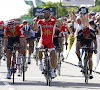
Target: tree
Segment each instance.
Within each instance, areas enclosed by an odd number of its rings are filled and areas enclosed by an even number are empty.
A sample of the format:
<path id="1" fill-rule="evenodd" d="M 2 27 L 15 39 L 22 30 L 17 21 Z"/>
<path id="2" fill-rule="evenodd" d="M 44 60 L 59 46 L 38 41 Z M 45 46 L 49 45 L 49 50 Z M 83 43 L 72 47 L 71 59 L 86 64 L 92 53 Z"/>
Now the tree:
<path id="1" fill-rule="evenodd" d="M 58 17 L 65 16 L 67 15 L 69 10 L 75 10 L 76 12 L 77 8 L 73 7 L 69 7 L 72 5 L 67 5 L 67 7 L 65 7 L 61 6 L 59 2 L 54 3 L 50 1 L 46 3 L 46 6 L 49 7 L 56 7 L 56 16 L 54 17 L 60 18 Z M 33 16 L 33 7 L 32 7 L 28 10 L 28 14 L 22 15 L 23 16 Z M 37 7 L 39 8 L 43 8 L 45 6 L 39 6 L 41 7 Z"/>

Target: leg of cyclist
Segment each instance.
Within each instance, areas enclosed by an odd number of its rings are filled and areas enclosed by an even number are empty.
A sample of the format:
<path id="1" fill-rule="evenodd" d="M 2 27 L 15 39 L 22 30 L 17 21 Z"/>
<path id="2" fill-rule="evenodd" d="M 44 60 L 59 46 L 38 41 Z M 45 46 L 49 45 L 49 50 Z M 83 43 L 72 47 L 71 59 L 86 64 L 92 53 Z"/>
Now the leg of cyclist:
<path id="1" fill-rule="evenodd" d="M 62 60 L 64 60 L 63 52 L 64 48 L 64 45 L 62 45 L 61 57 Z M 62 44 L 64 44 L 64 37 L 62 37 Z"/>
<path id="2" fill-rule="evenodd" d="M 43 64 L 42 63 L 43 51 L 39 51 L 39 60 L 40 62 L 39 67 L 40 71 L 43 71 Z M 40 49 L 44 49 L 43 45 L 42 47 L 41 45 Z"/>
<path id="3" fill-rule="evenodd" d="M 10 79 L 10 69 L 11 61 L 12 51 L 8 49 L 7 52 L 7 72 L 8 70 L 7 75 L 7 79 Z"/>
<path id="4" fill-rule="evenodd" d="M 21 74 L 20 69 L 21 60 L 23 52 L 23 49 L 26 50 L 26 46 L 27 44 L 24 38 L 22 39 L 20 39 L 20 45 L 24 47 L 23 48 L 18 50 L 19 53 L 18 54 L 17 62 L 18 66 L 18 76 L 22 75 Z M 22 43 L 23 43 L 23 44 L 22 45 Z"/>
<path id="5" fill-rule="evenodd" d="M 7 79 L 10 79 L 10 70 L 11 60 L 12 52 L 12 48 L 10 48 L 13 46 L 13 42 L 12 38 L 8 36 L 8 38 L 4 39 L 4 44 L 5 48 L 7 48 Z M 10 46 L 10 47 L 6 47 L 6 46 Z"/>
<path id="6" fill-rule="evenodd" d="M 76 53 L 79 60 L 78 65 L 78 66 L 82 66 L 82 61 L 80 55 L 80 49 L 78 49 L 82 46 L 81 45 L 80 41 L 77 41 L 76 44 Z"/>
<path id="7" fill-rule="evenodd" d="M 55 52 L 55 50 L 53 50 L 50 52 L 51 58 L 52 56 L 51 63 L 52 69 L 51 70 L 51 74 L 52 78 L 56 78 L 54 77 L 56 76 L 54 71 L 57 66 L 57 56 Z"/>
<path id="8" fill-rule="evenodd" d="M 32 63 L 31 62 L 30 58 L 33 50 L 32 49 L 32 40 L 30 39 L 28 39 L 29 47 L 29 51 L 28 60 L 28 64 Z"/>
<path id="9" fill-rule="evenodd" d="M 93 67 L 92 56 L 93 53 L 88 53 L 89 63 L 89 67 L 90 73 L 89 78 L 92 79 L 93 78 L 92 71 Z"/>

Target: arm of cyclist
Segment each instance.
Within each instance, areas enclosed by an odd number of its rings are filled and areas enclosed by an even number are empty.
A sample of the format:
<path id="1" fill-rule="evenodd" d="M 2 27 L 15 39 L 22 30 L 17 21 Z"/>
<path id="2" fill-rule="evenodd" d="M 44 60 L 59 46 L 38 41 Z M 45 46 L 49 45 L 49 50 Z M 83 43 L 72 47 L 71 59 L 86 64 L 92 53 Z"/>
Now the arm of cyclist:
<path id="1" fill-rule="evenodd" d="M 33 28 L 36 32 L 36 30 L 39 31 L 37 23 L 39 21 L 40 17 L 38 15 L 36 19 L 33 19 L 34 23 L 33 21 Z"/>
<path id="2" fill-rule="evenodd" d="M 95 45 L 95 54 L 97 54 L 97 42 L 95 38 L 93 41 Z"/>
<path id="3" fill-rule="evenodd" d="M 62 24 L 58 21 L 60 20 L 57 20 L 53 15 L 49 15 L 51 16 L 49 17 L 53 19 L 57 22 L 58 28 L 62 28 Z"/>

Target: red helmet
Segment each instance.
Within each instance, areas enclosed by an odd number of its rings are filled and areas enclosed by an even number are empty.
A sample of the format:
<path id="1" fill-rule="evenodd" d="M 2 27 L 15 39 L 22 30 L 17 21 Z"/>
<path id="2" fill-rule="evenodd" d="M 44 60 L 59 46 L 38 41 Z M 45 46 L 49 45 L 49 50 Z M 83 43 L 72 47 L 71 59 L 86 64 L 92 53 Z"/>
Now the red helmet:
<path id="1" fill-rule="evenodd" d="M 90 30 L 89 27 L 84 27 L 82 31 L 84 35 L 89 35 L 90 34 Z"/>
<path id="2" fill-rule="evenodd" d="M 8 22 L 8 26 L 7 24 L 8 28 L 13 28 L 14 27 L 15 29 L 15 21 L 13 20 L 9 20 Z"/>

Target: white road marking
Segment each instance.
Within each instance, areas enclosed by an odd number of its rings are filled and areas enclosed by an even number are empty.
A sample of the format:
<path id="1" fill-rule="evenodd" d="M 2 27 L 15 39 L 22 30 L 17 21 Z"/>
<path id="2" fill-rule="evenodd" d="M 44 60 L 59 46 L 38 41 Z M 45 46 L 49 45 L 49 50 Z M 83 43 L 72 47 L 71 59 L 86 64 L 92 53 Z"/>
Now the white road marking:
<path id="1" fill-rule="evenodd" d="M 8 88 L 8 90 L 16 90 L 13 88 Z"/>
<path id="2" fill-rule="evenodd" d="M 7 86 L 12 86 L 7 82 L 2 82 Z"/>

